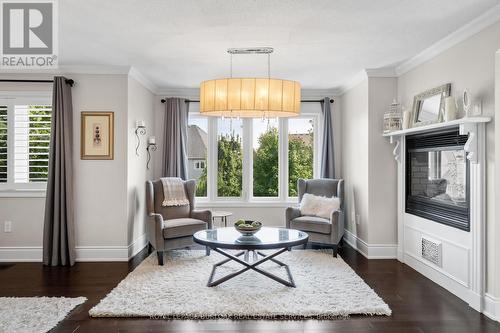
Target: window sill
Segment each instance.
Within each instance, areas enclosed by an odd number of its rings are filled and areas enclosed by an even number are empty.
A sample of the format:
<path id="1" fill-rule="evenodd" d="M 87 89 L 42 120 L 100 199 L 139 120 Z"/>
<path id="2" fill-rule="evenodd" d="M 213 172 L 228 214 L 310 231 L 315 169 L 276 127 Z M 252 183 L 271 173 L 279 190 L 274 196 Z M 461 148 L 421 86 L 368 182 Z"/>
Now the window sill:
<path id="1" fill-rule="evenodd" d="M 0 198 L 44 198 L 46 195 L 46 190 L 36 189 L 20 189 L 18 190 L 0 190 Z"/>
<path id="2" fill-rule="evenodd" d="M 294 207 L 298 206 L 298 201 L 283 202 L 285 201 L 253 201 L 249 202 L 241 201 L 217 201 L 213 202 L 205 201 L 198 199 L 196 202 L 196 208 L 225 208 L 223 207 L 235 208 L 279 208 Z"/>

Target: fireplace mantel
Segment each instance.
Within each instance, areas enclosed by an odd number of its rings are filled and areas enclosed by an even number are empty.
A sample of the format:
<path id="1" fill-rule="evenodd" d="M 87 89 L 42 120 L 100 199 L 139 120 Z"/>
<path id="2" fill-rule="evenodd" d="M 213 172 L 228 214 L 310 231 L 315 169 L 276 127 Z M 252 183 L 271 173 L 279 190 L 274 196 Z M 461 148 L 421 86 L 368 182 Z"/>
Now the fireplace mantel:
<path id="1" fill-rule="evenodd" d="M 466 117 L 452 121 L 433 124 L 396 131 L 382 135 L 395 145 L 393 153 L 397 162 L 397 188 L 398 252 L 398 260 L 410 266 L 467 302 L 473 308 L 479 311 L 483 311 L 485 292 L 485 231 L 486 227 L 485 218 L 485 147 L 486 143 L 485 132 L 485 125 L 491 121 L 491 117 Z M 406 212 L 405 202 L 406 194 L 405 177 L 406 173 L 406 139 L 408 135 L 437 131 L 452 127 L 459 128 L 459 135 L 469 135 L 463 147 L 470 164 L 470 231 L 459 230 Z M 433 262 L 423 256 L 423 252 L 427 244 L 433 244 L 434 248 L 440 253 L 439 261 Z"/>
<path id="2" fill-rule="evenodd" d="M 491 117 L 480 116 L 482 117 L 466 117 L 451 121 L 432 124 L 405 129 L 391 132 L 383 135 L 385 137 L 389 137 L 391 143 L 396 143 L 393 152 L 395 159 L 399 162 L 401 158 L 401 152 L 400 148 L 401 138 L 409 134 L 416 134 L 449 127 L 459 126 L 461 135 L 469 134 L 469 138 L 465 146 L 465 150 L 467 153 L 467 159 L 473 163 L 477 163 L 477 130 L 477 124 L 487 123 L 491 121 Z"/>

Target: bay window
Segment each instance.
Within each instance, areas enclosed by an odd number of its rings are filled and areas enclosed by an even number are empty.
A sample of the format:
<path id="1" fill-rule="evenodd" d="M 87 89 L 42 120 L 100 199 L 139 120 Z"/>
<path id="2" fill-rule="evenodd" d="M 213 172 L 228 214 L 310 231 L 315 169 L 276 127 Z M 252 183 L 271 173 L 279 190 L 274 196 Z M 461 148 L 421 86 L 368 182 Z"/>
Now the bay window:
<path id="1" fill-rule="evenodd" d="M 253 119 L 252 124 L 253 129 L 252 134 L 253 168 L 253 197 L 279 197 L 279 125 L 278 120 L 274 119 Z"/>
<path id="2" fill-rule="evenodd" d="M 300 117 L 286 118 L 253 119 L 202 117 L 196 111 L 198 105 L 193 105 L 189 113 L 188 146 L 188 161 L 194 166 L 188 169 L 188 178 L 197 180 L 197 196 L 200 201 L 228 203 L 275 202 L 297 202 L 297 179 L 302 178 L 310 179 L 319 176 L 319 156 L 318 152 L 320 132 L 318 125 L 321 115 L 319 103 L 316 107 L 309 105 L 307 110 Z M 195 142 L 193 136 L 201 134 L 205 139 Z"/>
<path id="3" fill-rule="evenodd" d="M 239 119 L 225 118 L 219 118 L 217 121 L 217 197 L 242 197 L 243 171 L 243 120 Z"/>
<path id="4" fill-rule="evenodd" d="M 187 149 L 188 165 L 187 169 L 188 175 L 188 179 L 195 179 L 197 183 L 196 196 L 201 197 L 207 197 L 207 169 L 208 141 L 208 119 L 205 117 L 193 116 L 189 116 L 188 122 L 187 141 Z"/>
<path id="5" fill-rule="evenodd" d="M 299 118 L 292 118 L 288 120 L 288 197 L 294 197 L 298 196 L 297 189 L 297 180 L 300 178 L 309 179 L 313 178 L 314 172 L 314 118 L 308 117 L 303 117 Z"/>

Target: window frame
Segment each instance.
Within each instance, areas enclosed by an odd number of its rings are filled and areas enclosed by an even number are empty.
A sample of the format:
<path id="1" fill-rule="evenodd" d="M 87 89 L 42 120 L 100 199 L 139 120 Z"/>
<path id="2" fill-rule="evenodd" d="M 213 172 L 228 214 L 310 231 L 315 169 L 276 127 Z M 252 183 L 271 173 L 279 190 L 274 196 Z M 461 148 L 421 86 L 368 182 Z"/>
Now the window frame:
<path id="1" fill-rule="evenodd" d="M 15 143 L 14 137 L 15 133 L 15 105 L 52 105 L 52 91 L 0 91 L 0 104 L 7 106 L 7 183 L 0 183 L 0 197 L 13 197 L 17 196 L 26 197 L 41 197 L 45 196 L 47 182 L 15 183 L 14 180 Z"/>
<path id="2" fill-rule="evenodd" d="M 212 204 L 216 207 L 233 206 L 249 207 L 253 205 L 276 206 L 280 206 L 284 204 L 297 204 L 298 197 L 289 197 L 288 191 L 288 118 L 278 118 L 279 134 L 279 152 L 278 161 L 279 167 L 278 184 L 279 188 L 277 197 L 253 197 L 253 118 L 242 118 L 243 123 L 242 140 L 243 153 L 242 188 L 242 195 L 239 197 L 220 197 L 217 192 L 218 156 L 218 117 L 207 117 L 208 123 L 208 138 L 207 159 L 206 163 L 207 169 L 207 197 L 196 197 L 197 202 L 203 204 Z M 293 119 L 313 119 L 314 136 L 313 145 L 313 177 L 316 178 L 320 175 L 320 152 L 322 133 L 322 116 L 321 109 L 319 106 L 316 111 L 311 111 L 303 112 Z M 189 113 L 189 117 L 203 117 L 198 111 L 198 105 L 193 106 Z"/>
<path id="3" fill-rule="evenodd" d="M 207 136 L 208 140 L 207 145 L 207 154 L 205 162 L 205 166 L 207 169 L 207 195 L 205 196 L 196 196 L 196 200 L 200 202 L 207 202 L 209 201 L 210 193 L 210 187 L 211 185 L 209 180 L 210 174 L 209 176 L 210 170 L 210 158 L 211 160 L 210 153 L 210 119 L 207 119 Z M 201 116 L 199 112 L 195 111 L 190 111 L 188 114 L 188 126 L 189 124 L 189 119 L 190 117 L 199 118 L 206 118 L 208 117 Z"/>

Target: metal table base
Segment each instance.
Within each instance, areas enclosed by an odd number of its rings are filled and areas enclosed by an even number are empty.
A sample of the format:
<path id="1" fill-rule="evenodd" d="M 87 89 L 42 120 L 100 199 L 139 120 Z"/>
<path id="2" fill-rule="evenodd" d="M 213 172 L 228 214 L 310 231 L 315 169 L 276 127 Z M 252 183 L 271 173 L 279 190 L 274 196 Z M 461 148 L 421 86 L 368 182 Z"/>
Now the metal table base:
<path id="1" fill-rule="evenodd" d="M 213 250 L 228 258 L 221 261 L 213 265 L 213 268 L 208 281 L 207 286 L 210 287 L 216 286 L 237 276 L 249 270 L 255 271 L 288 287 L 296 287 L 295 283 L 288 265 L 274 258 L 284 252 L 288 251 L 288 248 L 283 248 L 269 255 L 267 255 L 259 251 L 247 250 L 236 253 L 238 254 L 233 255 L 215 247 L 211 249 Z M 217 279 L 218 280 L 214 280 L 215 274 L 217 267 L 221 266 L 230 261 L 234 261 L 239 263 L 244 266 L 244 268 Z M 267 261 L 271 261 L 285 268 L 288 277 L 288 281 L 260 268 L 258 266 Z M 253 252 L 253 262 L 249 264 L 249 252 Z M 245 259 L 245 260 L 239 259 L 243 254 Z M 259 254 L 263 258 L 258 259 Z"/>

